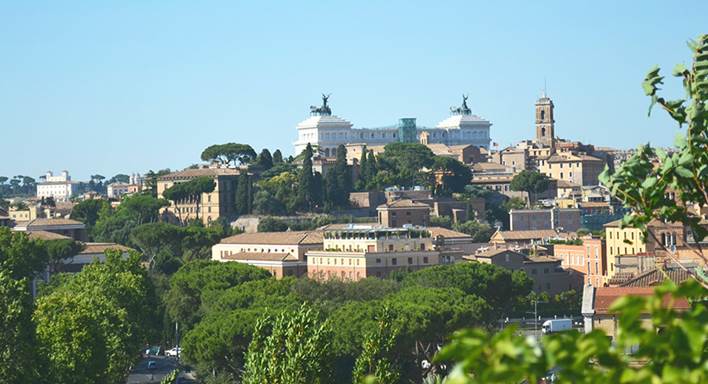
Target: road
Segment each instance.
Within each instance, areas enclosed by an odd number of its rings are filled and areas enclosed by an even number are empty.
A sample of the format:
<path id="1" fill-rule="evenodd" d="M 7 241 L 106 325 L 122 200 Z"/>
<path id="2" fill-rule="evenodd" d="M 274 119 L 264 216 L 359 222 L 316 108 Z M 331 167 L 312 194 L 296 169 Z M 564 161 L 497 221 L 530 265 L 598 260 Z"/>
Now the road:
<path id="1" fill-rule="evenodd" d="M 175 358 L 160 356 L 151 356 L 148 358 L 143 358 L 133 369 L 127 379 L 126 384 L 146 384 L 159 383 L 165 375 L 178 367 L 177 361 Z M 154 369 L 147 369 L 148 361 L 156 361 L 156 365 Z M 185 384 L 194 382 L 181 377 L 180 384 Z M 179 375 L 182 377 L 185 375 Z"/>

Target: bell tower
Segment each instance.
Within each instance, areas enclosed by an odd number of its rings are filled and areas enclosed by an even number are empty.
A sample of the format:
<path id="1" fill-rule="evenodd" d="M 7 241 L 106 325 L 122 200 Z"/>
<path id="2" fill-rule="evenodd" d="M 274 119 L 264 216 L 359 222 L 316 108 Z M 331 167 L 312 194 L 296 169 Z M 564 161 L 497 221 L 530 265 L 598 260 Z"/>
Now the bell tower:
<path id="1" fill-rule="evenodd" d="M 554 128 L 554 105 L 551 99 L 546 95 L 545 90 L 535 104 L 535 115 L 536 137 L 537 142 L 545 146 L 553 148 L 555 135 Z"/>

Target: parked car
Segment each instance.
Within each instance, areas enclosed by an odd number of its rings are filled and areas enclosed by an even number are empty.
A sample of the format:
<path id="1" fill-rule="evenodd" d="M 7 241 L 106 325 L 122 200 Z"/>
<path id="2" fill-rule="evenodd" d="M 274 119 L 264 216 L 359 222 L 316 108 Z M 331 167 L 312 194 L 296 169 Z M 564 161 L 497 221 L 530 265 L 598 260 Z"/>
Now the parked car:
<path id="1" fill-rule="evenodd" d="M 179 347 L 175 347 L 171 349 L 166 351 L 165 354 L 166 356 L 171 357 L 179 357 L 177 356 L 181 354 L 181 348 Z"/>
<path id="2" fill-rule="evenodd" d="M 147 364 L 147 368 L 151 370 L 154 369 L 156 369 L 156 361 L 152 360 L 149 360 Z"/>
<path id="3" fill-rule="evenodd" d="M 163 351 L 161 346 L 151 346 L 145 350 L 145 355 L 155 355 L 153 356 L 161 355 Z"/>

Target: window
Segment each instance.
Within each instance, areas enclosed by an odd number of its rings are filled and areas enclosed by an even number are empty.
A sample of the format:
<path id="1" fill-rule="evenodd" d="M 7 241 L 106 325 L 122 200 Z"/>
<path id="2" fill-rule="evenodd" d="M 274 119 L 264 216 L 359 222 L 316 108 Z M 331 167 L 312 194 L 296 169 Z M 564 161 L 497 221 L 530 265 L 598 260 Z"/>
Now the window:
<path id="1" fill-rule="evenodd" d="M 394 247 L 393 244 L 389 244 L 388 247 L 389 252 L 393 252 L 394 251 Z"/>
<path id="2" fill-rule="evenodd" d="M 381 263 L 381 259 L 379 258 L 377 258 L 376 261 L 377 264 L 380 264 Z"/>
<path id="3" fill-rule="evenodd" d="M 548 281 L 546 284 L 546 289 L 550 290 L 551 289 L 551 285 Z"/>
<path id="4" fill-rule="evenodd" d="M 549 273 L 549 269 L 548 268 L 544 268 L 543 273 L 545 274 Z"/>
<path id="5" fill-rule="evenodd" d="M 424 264 L 428 264 L 429 260 L 428 262 L 428 257 L 423 257 L 423 262 Z"/>
<path id="6" fill-rule="evenodd" d="M 531 269 L 531 274 L 534 275 L 538 274 L 537 273 L 536 269 L 534 268 Z"/>
<path id="7" fill-rule="evenodd" d="M 408 262 L 409 266 L 411 264 L 413 264 L 413 259 L 412 257 L 408 257 Z"/>
<path id="8" fill-rule="evenodd" d="M 392 264 L 393 265 L 397 265 L 397 260 L 396 258 L 392 258 L 391 262 Z"/>

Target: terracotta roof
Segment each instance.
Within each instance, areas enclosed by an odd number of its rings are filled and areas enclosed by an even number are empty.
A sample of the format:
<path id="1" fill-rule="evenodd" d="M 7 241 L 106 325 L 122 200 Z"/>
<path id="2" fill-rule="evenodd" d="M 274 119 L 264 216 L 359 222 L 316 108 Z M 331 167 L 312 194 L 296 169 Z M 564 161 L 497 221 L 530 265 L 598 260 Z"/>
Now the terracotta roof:
<path id="1" fill-rule="evenodd" d="M 503 165 L 491 162 L 478 162 L 480 163 L 475 163 L 473 166 L 473 170 L 479 172 L 484 171 L 495 170 L 502 171 L 506 171 L 507 167 Z"/>
<path id="2" fill-rule="evenodd" d="M 607 227 L 620 227 L 620 225 L 622 221 L 623 220 L 619 219 L 607 223 L 602 226 Z"/>
<path id="3" fill-rule="evenodd" d="M 650 287 L 599 287 L 595 289 L 594 308 L 596 314 L 608 314 L 611 306 L 616 300 L 624 296 L 641 296 L 648 297 L 654 295 L 654 288 Z M 682 298 L 676 298 L 673 304 L 673 308 L 679 310 L 686 310 L 690 309 L 690 305 L 686 299 Z M 668 305 L 670 301 L 670 297 L 666 296 L 663 301 L 664 305 Z"/>
<path id="4" fill-rule="evenodd" d="M 133 249 L 119 244 L 113 243 L 84 243 L 84 249 L 78 254 L 103 254 L 106 250 L 111 249 L 119 250 L 124 252 L 133 251 Z"/>
<path id="5" fill-rule="evenodd" d="M 474 257 L 489 258 L 494 257 L 494 256 L 508 252 L 510 252 L 514 254 L 520 255 L 525 258 L 527 256 L 523 254 L 509 249 L 501 248 L 493 248 L 477 253 L 475 253 Z"/>
<path id="6" fill-rule="evenodd" d="M 561 262 L 561 259 L 555 257 L 549 256 L 528 256 L 526 261 L 525 259 L 525 263 L 556 263 Z"/>
<path id="7" fill-rule="evenodd" d="M 317 229 L 323 231 L 352 229 L 352 226 L 357 227 L 368 227 L 373 229 L 380 228 L 386 228 L 376 222 L 368 222 L 366 223 L 340 223 L 328 224 Z"/>
<path id="8" fill-rule="evenodd" d="M 29 228 L 42 226 L 65 225 L 75 225 L 86 226 L 82 222 L 70 219 L 60 218 L 38 218 L 27 222 L 26 226 Z"/>
<path id="9" fill-rule="evenodd" d="M 578 207 L 589 208 L 600 207 L 605 208 L 605 207 L 609 208 L 609 206 L 610 206 L 608 202 L 582 202 L 578 203 Z"/>
<path id="10" fill-rule="evenodd" d="M 158 177 L 158 180 L 168 180 L 186 178 L 194 178 L 204 176 L 218 176 L 231 175 L 235 176 L 240 174 L 239 169 L 229 168 L 198 168 L 194 169 L 186 169 L 181 171 L 175 172 Z"/>
<path id="11" fill-rule="evenodd" d="M 409 199 L 400 199 L 402 200 L 397 200 L 389 203 L 385 203 L 378 206 L 377 209 L 380 208 L 421 208 L 430 209 L 430 206 L 426 204 L 413 201 Z"/>
<path id="12" fill-rule="evenodd" d="M 680 283 L 691 278 L 691 274 L 686 270 L 679 268 L 671 268 L 663 271 L 655 269 L 645 272 L 619 285 L 622 287 L 651 287 L 660 284 L 667 279 L 669 279 L 676 283 Z"/>
<path id="13" fill-rule="evenodd" d="M 319 231 L 290 231 L 288 232 L 266 232 L 244 233 L 228 237 L 221 240 L 220 244 L 267 244 L 280 245 L 311 244 L 323 244 L 323 232 Z"/>
<path id="14" fill-rule="evenodd" d="M 561 154 L 556 154 L 551 156 L 546 160 L 549 162 L 557 162 L 578 161 L 594 161 L 601 162 L 604 161 L 596 157 L 583 154 L 577 154 L 563 153 Z"/>
<path id="15" fill-rule="evenodd" d="M 287 262 L 298 261 L 297 257 L 289 253 L 272 253 L 250 252 L 241 252 L 225 256 L 221 258 L 225 260 L 250 261 L 280 261 Z"/>
<path id="16" fill-rule="evenodd" d="M 557 180 L 556 184 L 557 186 L 557 188 L 579 188 L 582 186 L 581 185 L 565 180 Z"/>
<path id="17" fill-rule="evenodd" d="M 562 238 L 562 234 L 557 233 L 555 230 L 550 229 L 548 230 L 534 230 L 512 231 L 497 231 L 496 235 L 500 236 L 503 240 L 528 240 L 535 239 L 554 238 L 560 235 Z"/>
<path id="18" fill-rule="evenodd" d="M 71 239 L 70 237 L 47 231 L 40 230 L 36 231 L 29 231 L 28 234 L 30 238 L 42 240 L 54 240 L 67 239 Z"/>
<path id="19" fill-rule="evenodd" d="M 441 227 L 429 227 L 428 229 L 434 239 L 436 236 L 441 236 L 445 238 L 471 238 L 471 236 L 467 234 L 449 229 Z"/>

